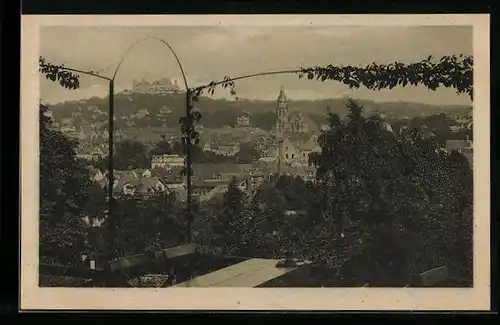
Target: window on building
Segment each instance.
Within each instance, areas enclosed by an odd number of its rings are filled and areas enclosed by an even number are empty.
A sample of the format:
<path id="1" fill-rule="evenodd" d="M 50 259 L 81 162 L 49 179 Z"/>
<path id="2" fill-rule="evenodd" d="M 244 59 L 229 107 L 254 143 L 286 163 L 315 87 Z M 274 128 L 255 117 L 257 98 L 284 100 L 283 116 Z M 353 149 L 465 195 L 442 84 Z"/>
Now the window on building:
<path id="1" fill-rule="evenodd" d="M 294 159 L 294 154 L 293 155 L 292 153 L 291 158 Z"/>
<path id="2" fill-rule="evenodd" d="M 287 155 L 286 153 L 285 158 L 288 159 L 288 154 Z"/>

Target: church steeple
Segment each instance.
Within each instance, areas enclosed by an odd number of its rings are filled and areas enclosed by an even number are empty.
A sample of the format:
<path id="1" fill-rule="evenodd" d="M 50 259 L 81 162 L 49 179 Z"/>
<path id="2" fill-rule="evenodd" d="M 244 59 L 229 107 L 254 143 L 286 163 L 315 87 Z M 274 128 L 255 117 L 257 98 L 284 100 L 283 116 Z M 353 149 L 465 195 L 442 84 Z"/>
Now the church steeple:
<path id="1" fill-rule="evenodd" d="M 283 84 L 280 89 L 280 92 L 277 100 L 279 103 L 283 103 L 287 101 L 286 95 L 285 94 Z"/>
<path id="2" fill-rule="evenodd" d="M 276 112 L 276 130 L 278 134 L 282 134 L 284 132 L 288 131 L 289 127 L 288 108 L 288 104 L 286 103 L 287 99 L 284 91 L 284 87 L 282 85 L 280 91 L 277 101 Z"/>

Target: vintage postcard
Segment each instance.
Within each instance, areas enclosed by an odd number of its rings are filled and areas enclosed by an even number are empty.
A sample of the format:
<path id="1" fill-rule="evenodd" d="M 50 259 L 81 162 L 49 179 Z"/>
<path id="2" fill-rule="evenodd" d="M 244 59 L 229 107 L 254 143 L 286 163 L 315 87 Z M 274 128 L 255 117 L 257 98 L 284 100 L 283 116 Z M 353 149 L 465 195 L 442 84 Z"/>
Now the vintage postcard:
<path id="1" fill-rule="evenodd" d="M 22 196 L 21 237 L 21 309 L 105 310 L 490 310 L 489 15 L 400 15 L 86 16 L 28 16 L 22 16 L 21 126 Z"/>

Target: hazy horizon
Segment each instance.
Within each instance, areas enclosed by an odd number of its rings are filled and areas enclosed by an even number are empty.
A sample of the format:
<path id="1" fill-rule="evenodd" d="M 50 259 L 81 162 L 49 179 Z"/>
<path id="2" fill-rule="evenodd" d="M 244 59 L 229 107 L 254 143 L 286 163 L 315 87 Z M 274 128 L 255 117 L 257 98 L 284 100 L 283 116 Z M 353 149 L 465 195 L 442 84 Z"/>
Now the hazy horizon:
<path id="1" fill-rule="evenodd" d="M 321 98 L 299 98 L 301 99 L 288 98 L 288 102 L 310 101 L 345 100 L 349 98 L 360 101 L 370 101 L 378 104 L 391 103 L 395 103 L 399 102 L 403 103 L 412 104 L 447 107 L 462 106 L 467 107 L 472 106 L 472 102 L 468 103 L 449 103 L 445 104 L 433 103 L 428 103 L 420 101 L 400 100 L 381 100 L 366 98 L 358 98 L 354 96 L 327 97 Z M 233 96 L 229 97 L 213 97 L 209 95 L 202 95 L 202 98 L 207 98 L 215 100 L 226 100 L 227 102 L 246 101 L 264 101 L 268 102 L 271 101 L 275 101 L 276 99 L 247 98 L 243 98 L 239 97 L 236 100 Z M 56 105 L 63 104 L 67 102 L 76 101 L 83 101 L 88 100 L 92 98 L 97 98 L 107 100 L 107 94 L 102 94 L 104 95 L 85 97 L 87 98 L 82 98 L 66 100 L 55 102 L 51 102 L 47 101 L 42 98 L 42 103 L 46 105 Z M 115 96 L 122 94 L 118 92 L 115 92 Z"/>
<path id="2" fill-rule="evenodd" d="M 119 60 L 130 45 L 139 38 L 150 36 L 159 37 L 169 42 L 175 50 L 183 65 L 190 88 L 224 78 L 266 71 L 297 69 L 301 67 L 332 64 L 362 66 L 375 62 L 385 64 L 396 61 L 406 63 L 419 61 L 431 55 L 438 58 L 447 55 L 472 55 L 472 26 L 466 26 L 317 26 L 284 26 L 278 27 L 234 26 L 228 27 L 204 26 L 115 27 L 111 26 L 46 26 L 41 29 L 40 54 L 49 61 L 84 70 L 92 70 L 107 75 L 111 75 Z M 350 97 L 379 102 L 412 102 L 433 105 L 472 105 L 468 95 L 457 95 L 454 89 L 441 88 L 433 92 L 422 86 L 398 87 L 391 90 L 373 91 L 362 88 L 353 91 L 343 84 L 329 81 L 323 82 L 300 79 L 294 73 L 236 81 L 237 96 L 243 99 L 275 100 L 282 85 L 291 100 L 308 100 Z M 147 41 L 138 45 L 128 53 L 117 75 L 116 90 L 130 89 L 134 80 L 144 79 L 150 81 L 167 78 L 180 80 L 181 76 L 174 58 L 165 46 L 159 42 Z M 42 77 L 40 84 L 41 99 L 50 104 L 93 97 L 105 97 L 108 90 L 106 82 L 82 75 L 80 90 L 68 90 Z M 218 88 L 212 98 L 232 99 L 228 91 Z"/>

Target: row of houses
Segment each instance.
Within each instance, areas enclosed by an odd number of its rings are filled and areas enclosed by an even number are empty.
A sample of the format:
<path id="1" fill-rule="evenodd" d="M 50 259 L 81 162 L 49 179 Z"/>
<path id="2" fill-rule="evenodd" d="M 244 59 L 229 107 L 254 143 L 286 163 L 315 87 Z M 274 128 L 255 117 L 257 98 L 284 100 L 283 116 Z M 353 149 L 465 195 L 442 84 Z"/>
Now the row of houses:
<path id="1" fill-rule="evenodd" d="M 231 156 L 233 157 L 237 155 L 240 150 L 240 146 L 237 142 L 231 141 L 229 142 L 206 142 L 203 147 L 203 151 L 206 152 L 211 152 L 218 155 L 223 156 Z"/>
<path id="2" fill-rule="evenodd" d="M 302 135 L 300 136 L 285 136 L 280 139 L 268 137 L 264 137 L 253 142 L 260 155 L 260 162 L 267 163 L 275 163 L 280 153 L 280 141 L 281 143 L 281 162 L 292 166 L 301 165 L 308 165 L 309 155 L 314 152 L 320 152 L 320 148 L 318 144 L 316 135 Z M 235 141 L 225 140 L 227 141 L 206 141 L 203 146 L 203 151 L 207 152 L 211 152 L 221 156 L 234 156 L 240 151 L 240 144 Z"/>
<path id="3" fill-rule="evenodd" d="M 203 200 L 213 191 L 223 193 L 232 180 L 236 179 L 238 187 L 242 190 L 250 193 L 256 190 L 263 182 L 271 180 L 273 176 L 278 173 L 277 166 L 257 163 L 253 164 L 193 164 L 192 188 L 193 194 Z M 152 191 L 175 192 L 182 201 L 186 198 L 186 179 L 181 173 L 183 166 L 172 166 L 168 169 L 157 167 L 150 169 L 136 169 L 125 171 L 114 171 L 114 182 L 113 187 L 116 194 L 132 195 L 137 194 L 146 194 Z M 281 174 L 299 176 L 306 180 L 314 180 L 315 172 L 314 168 L 284 166 L 280 170 Z M 92 179 L 100 184 L 102 188 L 107 187 L 107 171 L 93 170 Z"/>
<path id="4" fill-rule="evenodd" d="M 108 147 L 107 143 L 93 144 L 86 142 L 80 142 L 76 150 L 76 157 L 82 159 L 93 162 L 95 162 L 106 157 L 108 153 Z"/>

